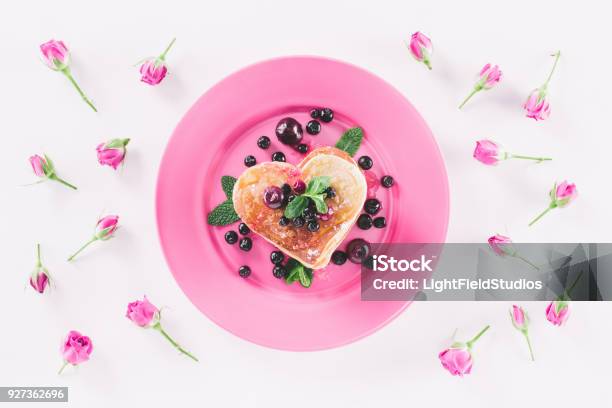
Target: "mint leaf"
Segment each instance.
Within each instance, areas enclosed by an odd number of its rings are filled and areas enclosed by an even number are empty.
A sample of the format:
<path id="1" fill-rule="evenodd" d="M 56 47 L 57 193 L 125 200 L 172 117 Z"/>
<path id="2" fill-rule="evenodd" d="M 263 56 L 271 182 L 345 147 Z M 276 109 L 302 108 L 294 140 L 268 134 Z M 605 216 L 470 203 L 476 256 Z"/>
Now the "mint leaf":
<path id="1" fill-rule="evenodd" d="M 225 194 L 228 199 L 232 199 L 233 191 L 234 186 L 237 180 L 237 179 L 231 176 L 222 176 L 221 178 L 221 182 L 222 188 Z"/>
<path id="2" fill-rule="evenodd" d="M 300 216 L 309 203 L 310 198 L 314 202 L 319 213 L 327 213 L 328 209 L 327 205 L 325 201 L 326 196 L 325 191 L 330 185 L 331 178 L 328 176 L 318 176 L 312 178 L 309 182 L 305 192 L 301 195 L 295 197 L 287 206 L 284 212 L 284 216 L 291 219 Z"/>
<path id="3" fill-rule="evenodd" d="M 291 284 L 298 280 L 299 278 L 299 270 L 297 269 L 295 269 L 292 273 L 288 274 L 286 278 L 285 279 L 286 284 Z"/>
<path id="4" fill-rule="evenodd" d="M 240 220 L 239 216 L 236 213 L 233 206 L 233 202 L 230 200 L 226 200 L 213 209 L 208 215 L 207 218 L 208 224 L 217 226 L 221 226 L 228 225 Z"/>
<path id="5" fill-rule="evenodd" d="M 291 257 L 286 264 L 287 274 L 285 277 L 285 281 L 287 284 L 291 284 L 297 280 L 299 279 L 299 272 L 303 267 L 303 265 Z"/>
<path id="6" fill-rule="evenodd" d="M 293 283 L 299 279 L 299 276 L 298 269 L 295 269 L 290 275 L 289 273 L 285 279 L 285 281 L 287 284 L 291 284 Z"/>
<path id="7" fill-rule="evenodd" d="M 325 201 L 326 194 L 319 194 L 321 195 L 311 196 L 310 197 L 313 201 L 315 204 L 317 212 L 321 214 L 326 214 L 328 211 L 328 207 Z"/>
<path id="8" fill-rule="evenodd" d="M 299 216 L 308 205 L 308 198 L 304 195 L 299 195 L 294 198 L 287 206 L 284 212 L 284 216 L 291 219 Z"/>
<path id="9" fill-rule="evenodd" d="M 305 194 L 310 195 L 314 195 L 323 193 L 325 189 L 326 189 L 330 186 L 331 178 L 328 176 L 320 176 L 314 177 L 309 181 Z"/>
<path id="10" fill-rule="evenodd" d="M 363 138 L 363 131 L 360 127 L 356 127 L 348 130 L 343 134 L 336 144 L 335 147 L 344 151 L 348 153 L 349 155 L 354 156 L 359 149 Z"/>
<path id="11" fill-rule="evenodd" d="M 313 277 L 313 273 L 312 269 L 304 267 L 301 263 L 296 260 L 292 258 L 287 262 L 286 267 L 288 272 L 285 278 L 285 282 L 288 284 L 291 284 L 298 280 L 302 286 L 306 288 L 310 287 L 312 282 Z"/>
<path id="12" fill-rule="evenodd" d="M 311 286 L 313 274 L 311 269 L 306 268 L 302 267 L 303 268 L 298 271 L 300 284 L 305 288 L 309 288 Z"/>

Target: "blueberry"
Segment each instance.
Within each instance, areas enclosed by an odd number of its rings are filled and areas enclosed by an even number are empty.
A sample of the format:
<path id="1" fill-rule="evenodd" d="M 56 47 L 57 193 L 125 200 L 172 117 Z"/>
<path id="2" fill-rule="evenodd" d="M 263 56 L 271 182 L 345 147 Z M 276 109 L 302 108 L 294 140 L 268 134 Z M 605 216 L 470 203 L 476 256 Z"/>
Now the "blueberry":
<path id="1" fill-rule="evenodd" d="M 283 216 L 281 216 L 281 218 L 279 220 L 279 225 L 281 226 L 285 226 L 289 225 L 290 221 L 287 217 Z"/>
<path id="2" fill-rule="evenodd" d="M 287 271 L 285 266 L 281 265 L 275 265 L 273 268 L 272 273 L 274 277 L 280 279 L 284 277 L 286 275 Z"/>
<path id="3" fill-rule="evenodd" d="M 282 143 L 288 145 L 295 145 L 299 144 L 303 137 L 303 132 L 301 124 L 295 119 L 290 117 L 287 117 L 280 120 L 277 125 L 275 130 L 278 140 Z"/>
<path id="4" fill-rule="evenodd" d="M 277 152 L 273 153 L 271 157 L 272 161 L 285 162 L 286 160 L 284 153 L 280 152 Z"/>
<path id="5" fill-rule="evenodd" d="M 261 136 L 257 141 L 257 146 L 262 149 L 268 149 L 270 146 L 271 142 L 269 137 L 265 136 Z"/>
<path id="6" fill-rule="evenodd" d="M 348 258 L 346 253 L 342 251 L 338 250 L 336 250 L 332 255 L 331 260 L 334 264 L 338 265 L 342 265 L 346 262 L 347 258 Z"/>
<path id="7" fill-rule="evenodd" d="M 381 185 L 386 188 L 390 188 L 394 184 L 394 180 L 392 176 L 388 175 L 386 175 L 381 178 Z"/>
<path id="8" fill-rule="evenodd" d="M 373 223 L 374 227 L 379 228 L 385 228 L 386 224 L 386 221 L 385 217 L 376 217 L 378 218 L 374 218 Z"/>
<path id="9" fill-rule="evenodd" d="M 323 108 L 320 113 L 320 118 L 322 122 L 328 123 L 332 121 L 334 117 L 334 112 L 329 108 Z"/>
<path id="10" fill-rule="evenodd" d="M 307 227 L 308 231 L 313 232 L 314 232 L 318 231 L 320 227 L 318 222 L 315 220 L 308 222 Z"/>
<path id="11" fill-rule="evenodd" d="M 370 215 L 366 214 L 362 214 L 358 217 L 357 224 L 360 229 L 367 230 L 371 228 L 372 226 L 372 218 Z"/>
<path id="12" fill-rule="evenodd" d="M 311 135 L 316 135 L 320 133 L 321 129 L 321 123 L 316 120 L 312 120 L 307 123 L 306 128 L 307 133 Z"/>
<path id="13" fill-rule="evenodd" d="M 303 211 L 302 213 L 303 217 L 307 220 L 311 220 L 315 218 L 316 214 L 316 210 L 310 207 L 306 207 Z"/>
<path id="14" fill-rule="evenodd" d="M 251 238 L 247 237 L 243 237 L 239 242 L 239 245 L 240 249 L 247 252 L 251 250 L 252 246 L 252 242 Z"/>
<path id="15" fill-rule="evenodd" d="M 365 156 L 361 156 L 358 160 L 358 164 L 362 169 L 367 170 L 371 169 L 373 165 L 373 161 L 369 156 L 363 155 Z"/>
<path id="16" fill-rule="evenodd" d="M 278 264 L 284 261 L 284 254 L 280 251 L 272 251 L 270 255 L 270 259 L 273 264 Z"/>
<path id="17" fill-rule="evenodd" d="M 296 196 L 293 194 L 289 194 L 291 195 L 287 196 L 287 202 L 289 203 L 294 200 Z"/>
<path id="18" fill-rule="evenodd" d="M 358 238 L 354 239 L 348 243 L 347 248 L 348 259 L 352 262 L 357 264 L 361 264 L 369 255 L 371 251 L 370 243 L 362 239 Z"/>
<path id="19" fill-rule="evenodd" d="M 244 265 L 240 267 L 238 272 L 241 277 L 246 278 L 251 275 L 251 270 L 249 266 L 245 265 Z"/>
<path id="20" fill-rule="evenodd" d="M 335 197 L 336 194 L 334 189 L 330 186 L 324 191 L 326 195 L 326 198 L 330 199 Z"/>
<path id="21" fill-rule="evenodd" d="M 306 154 L 308 151 L 308 145 L 301 143 L 303 144 L 299 144 L 296 149 L 298 152 L 302 154 Z"/>
<path id="22" fill-rule="evenodd" d="M 224 234 L 225 241 L 229 244 L 234 244 L 237 242 L 238 238 L 238 234 L 234 231 L 229 231 Z"/>
<path id="23" fill-rule="evenodd" d="M 305 221 L 303 217 L 299 216 L 297 217 L 296 217 L 292 220 L 293 226 L 297 228 L 301 228 L 304 225 Z"/>
<path id="24" fill-rule="evenodd" d="M 292 190 L 290 185 L 286 183 L 284 183 L 281 187 L 282 190 L 285 196 L 289 196 Z"/>
<path id="25" fill-rule="evenodd" d="M 322 113 L 320 109 L 316 108 L 315 108 L 310 111 L 310 117 L 314 119 L 316 119 L 320 118 L 321 114 Z"/>
<path id="26" fill-rule="evenodd" d="M 374 260 L 373 256 L 368 256 L 368 257 L 364 259 L 362 263 L 363 267 L 372 270 L 374 269 Z"/>
<path id="27" fill-rule="evenodd" d="M 365 212 L 371 215 L 374 215 L 378 213 L 382 207 L 380 201 L 374 198 L 371 198 L 366 200 L 364 204 L 364 208 Z"/>
<path id="28" fill-rule="evenodd" d="M 246 235 L 250 233 L 250 230 L 248 226 L 244 223 L 240 223 L 238 229 L 241 235 Z"/>
<path id="29" fill-rule="evenodd" d="M 254 166 L 257 162 L 255 157 L 253 155 L 249 155 L 245 157 L 244 162 L 245 166 L 250 167 Z"/>

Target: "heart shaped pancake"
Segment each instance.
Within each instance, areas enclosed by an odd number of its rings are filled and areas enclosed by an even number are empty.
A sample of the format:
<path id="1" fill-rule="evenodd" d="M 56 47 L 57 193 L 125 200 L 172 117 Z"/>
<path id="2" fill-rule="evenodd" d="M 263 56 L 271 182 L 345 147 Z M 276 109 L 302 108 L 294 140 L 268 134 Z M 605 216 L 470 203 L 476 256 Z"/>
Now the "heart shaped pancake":
<path id="1" fill-rule="evenodd" d="M 296 166 L 283 162 L 265 162 L 246 169 L 238 179 L 233 190 L 233 203 L 236 213 L 249 228 L 277 247 L 289 256 L 297 260 L 307 267 L 317 269 L 325 267 L 329 262 L 331 255 L 343 240 L 358 217 L 365 201 L 367 192 L 367 183 L 363 173 L 352 158 L 345 152 L 333 147 L 322 147 L 312 151 Z M 320 229 L 312 233 L 305 227 L 297 228 L 292 225 L 282 226 L 278 223 L 284 212 L 284 208 L 272 209 L 266 206 L 263 200 L 264 190 L 271 186 L 281 186 L 286 183 L 292 185 L 298 178 L 308 183 L 310 179 L 319 176 L 330 176 L 331 186 L 336 193 L 334 197 L 326 200 L 331 216 L 328 220 L 319 220 Z"/>

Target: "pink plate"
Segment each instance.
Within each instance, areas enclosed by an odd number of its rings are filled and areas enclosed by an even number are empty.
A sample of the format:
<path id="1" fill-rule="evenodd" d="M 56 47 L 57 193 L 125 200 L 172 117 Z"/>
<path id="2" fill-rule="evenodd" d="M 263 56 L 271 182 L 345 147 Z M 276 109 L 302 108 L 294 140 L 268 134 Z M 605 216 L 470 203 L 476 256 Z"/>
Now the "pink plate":
<path id="1" fill-rule="evenodd" d="M 167 146 L 159 171 L 156 200 L 158 230 L 165 256 L 177 282 L 188 297 L 203 313 L 223 328 L 245 339 L 264 346 L 293 351 L 319 350 L 343 345 L 373 333 L 390 321 L 408 306 L 408 302 L 366 302 L 360 300 L 360 268 L 349 262 L 342 266 L 333 265 L 316 272 L 311 288 L 305 289 L 296 283 L 290 286 L 273 277 L 269 255 L 273 247 L 252 232 L 253 248 L 249 253 L 224 242 L 224 232 L 237 229 L 237 224 L 226 227 L 207 226 L 206 214 L 225 199 L 220 184 L 221 175 L 239 176 L 244 169 L 243 158 L 252 153 L 258 162 L 269 161 L 273 151 L 284 151 L 288 162 L 296 164 L 303 156 L 278 142 L 274 134 L 275 125 L 281 117 L 292 116 L 306 126 L 311 107 L 331 107 L 336 115 L 331 123 L 322 123 L 322 132 L 316 136 L 304 135 L 311 147 L 333 145 L 346 129 L 359 125 L 365 132 L 365 140 L 356 156 L 366 154 L 373 158 L 374 166 L 371 171 L 377 179 L 386 174 L 392 175 L 397 183 L 390 189 L 380 187 L 375 194 L 384 206 L 379 216 L 387 217 L 387 228 L 364 231 L 354 227 L 347 240 L 360 236 L 371 242 L 444 242 L 449 211 L 447 178 L 442 158 L 431 132 L 419 114 L 401 94 L 388 84 L 367 71 L 345 63 L 317 57 L 289 57 L 254 64 L 227 77 L 201 97 L 179 123 Z M 257 147 L 256 140 L 262 134 L 270 137 L 273 145 L 265 151 Z M 246 280 L 238 276 L 238 267 L 249 264 L 253 274 Z"/>

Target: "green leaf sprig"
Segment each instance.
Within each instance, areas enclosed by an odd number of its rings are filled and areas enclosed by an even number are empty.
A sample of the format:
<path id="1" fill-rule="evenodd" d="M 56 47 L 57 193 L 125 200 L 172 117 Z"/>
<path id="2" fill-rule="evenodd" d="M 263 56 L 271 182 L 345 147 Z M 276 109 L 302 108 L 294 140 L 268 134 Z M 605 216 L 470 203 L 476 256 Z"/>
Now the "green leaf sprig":
<path id="1" fill-rule="evenodd" d="M 226 196 L 227 200 L 216 206 L 207 216 L 208 225 L 221 226 L 229 225 L 240 220 L 240 218 L 235 211 L 232 199 L 233 189 L 237 179 L 231 176 L 222 176 L 221 183 L 222 188 Z"/>
<path id="2" fill-rule="evenodd" d="M 341 137 L 336 144 L 335 147 L 346 152 L 351 156 L 354 156 L 359 149 L 363 139 L 363 131 L 360 127 L 356 127 L 347 130 Z"/>
<path id="3" fill-rule="evenodd" d="M 306 267 L 296 260 L 292 258 L 288 261 L 286 265 L 287 273 L 285 277 L 285 282 L 290 285 L 298 280 L 303 287 L 308 288 L 311 286 L 313 278 L 313 270 Z"/>
<path id="4" fill-rule="evenodd" d="M 317 177 L 313 177 L 309 182 L 304 193 L 295 197 L 287 206 L 284 212 L 284 216 L 290 219 L 298 217 L 307 207 L 310 199 L 314 202 L 318 213 L 325 214 L 328 210 L 327 204 L 325 202 L 326 194 L 325 190 L 330 187 L 331 178 L 328 176 L 319 176 Z"/>

